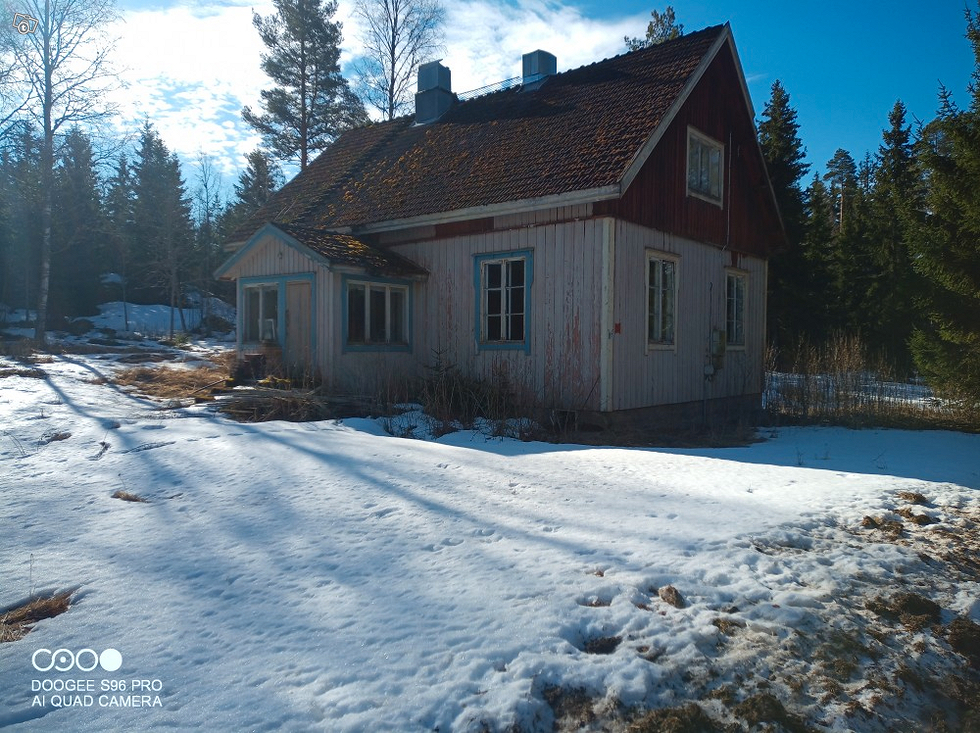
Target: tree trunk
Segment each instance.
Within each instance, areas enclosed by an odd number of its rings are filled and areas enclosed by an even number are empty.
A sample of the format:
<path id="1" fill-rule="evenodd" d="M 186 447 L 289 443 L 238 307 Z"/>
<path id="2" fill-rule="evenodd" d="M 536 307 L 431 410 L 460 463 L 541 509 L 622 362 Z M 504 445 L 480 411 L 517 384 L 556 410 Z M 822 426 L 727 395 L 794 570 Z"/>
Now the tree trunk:
<path id="1" fill-rule="evenodd" d="M 54 165 L 52 113 L 53 109 L 53 100 L 51 44 L 50 12 L 48 0 L 45 1 L 45 26 L 43 30 L 43 62 L 44 66 L 43 113 L 44 139 L 42 149 L 41 173 L 44 199 L 41 214 L 41 230 L 42 234 L 40 260 L 40 274 L 34 339 L 40 345 L 46 344 L 46 328 L 51 260 L 51 235 L 53 198 L 53 173 Z"/>

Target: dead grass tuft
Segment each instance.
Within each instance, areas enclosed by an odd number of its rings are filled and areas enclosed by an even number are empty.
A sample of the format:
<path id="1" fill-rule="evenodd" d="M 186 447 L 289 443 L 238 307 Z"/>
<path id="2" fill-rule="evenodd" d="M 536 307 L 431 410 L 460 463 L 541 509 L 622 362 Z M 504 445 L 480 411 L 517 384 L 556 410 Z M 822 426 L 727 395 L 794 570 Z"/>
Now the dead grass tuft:
<path id="1" fill-rule="evenodd" d="M 141 394 L 167 399 L 191 398 L 205 394 L 209 389 L 223 384 L 230 376 L 230 371 L 221 366 L 203 365 L 193 368 L 153 367 L 140 366 L 122 370 L 116 374 L 112 381 L 118 385 L 133 388 Z"/>
<path id="2" fill-rule="evenodd" d="M 2 368 L 0 371 L 0 378 L 7 378 L 16 376 L 20 377 L 40 379 L 47 379 L 47 373 L 43 370 L 39 368 Z"/>
<path id="3" fill-rule="evenodd" d="M 901 491 L 896 495 L 899 499 L 908 503 L 918 505 L 928 505 L 930 502 L 924 495 L 918 492 L 910 491 Z"/>
<path id="4" fill-rule="evenodd" d="M 710 733 L 723 730 L 706 715 L 699 705 L 692 703 L 680 707 L 650 711 L 630 725 L 627 733 Z"/>
<path id="5" fill-rule="evenodd" d="M 6 642 L 15 641 L 22 638 L 33 629 L 34 624 L 41 620 L 54 617 L 68 610 L 73 591 L 66 591 L 47 597 L 34 598 L 23 604 L 0 614 L 0 642 Z"/>

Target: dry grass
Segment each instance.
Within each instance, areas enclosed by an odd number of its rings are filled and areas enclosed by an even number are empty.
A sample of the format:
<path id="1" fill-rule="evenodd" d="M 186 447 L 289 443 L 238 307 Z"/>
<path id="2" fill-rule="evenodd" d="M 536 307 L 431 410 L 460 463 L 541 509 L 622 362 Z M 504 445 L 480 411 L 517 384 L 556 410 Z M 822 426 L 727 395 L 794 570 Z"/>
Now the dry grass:
<path id="1" fill-rule="evenodd" d="M 117 373 L 112 381 L 118 385 L 133 388 L 141 394 L 167 399 L 175 399 L 207 396 L 210 389 L 224 384 L 231 374 L 231 370 L 222 364 L 210 364 L 193 368 L 157 367 L 140 366 L 126 369 Z"/>
<path id="2" fill-rule="evenodd" d="M 41 620 L 54 617 L 68 610 L 73 591 L 65 591 L 49 597 L 34 598 L 26 603 L 0 614 L 0 642 L 16 641 L 31 631 L 35 623 Z"/>

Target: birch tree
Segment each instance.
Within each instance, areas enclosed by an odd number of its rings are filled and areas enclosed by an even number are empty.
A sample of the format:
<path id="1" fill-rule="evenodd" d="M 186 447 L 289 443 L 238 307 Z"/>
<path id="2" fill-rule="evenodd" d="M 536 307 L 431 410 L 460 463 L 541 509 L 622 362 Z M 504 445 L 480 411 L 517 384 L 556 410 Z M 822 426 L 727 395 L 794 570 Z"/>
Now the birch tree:
<path id="1" fill-rule="evenodd" d="M 17 0 L 16 4 L 4 1 L 4 17 L 12 19 L 21 18 L 18 26 L 5 22 L 1 24 L 0 47 L 13 63 L 8 72 L 14 82 L 21 85 L 21 113 L 41 128 L 42 142 L 40 155 L 42 187 L 40 266 L 35 333 L 35 341 L 45 342 L 52 249 L 52 217 L 56 136 L 62 128 L 93 123 L 111 112 L 105 93 L 117 82 L 108 62 L 113 43 L 105 31 L 117 16 L 111 0 Z"/>
<path id="2" fill-rule="evenodd" d="M 360 39 L 364 47 L 364 55 L 357 63 L 357 88 L 363 100 L 383 114 L 385 119 L 390 119 L 410 108 L 414 99 L 414 86 L 418 66 L 439 51 L 443 42 L 442 26 L 445 14 L 444 8 L 438 0 L 356 0 L 354 14 L 364 26 Z"/>

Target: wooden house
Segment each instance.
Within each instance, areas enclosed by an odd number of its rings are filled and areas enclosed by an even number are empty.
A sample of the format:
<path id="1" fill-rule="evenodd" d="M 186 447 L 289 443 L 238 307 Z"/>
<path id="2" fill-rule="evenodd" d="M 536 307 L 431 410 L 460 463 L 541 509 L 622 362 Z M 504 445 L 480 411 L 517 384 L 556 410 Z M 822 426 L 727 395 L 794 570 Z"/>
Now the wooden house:
<path id="1" fill-rule="evenodd" d="M 348 131 L 242 226 L 229 244 L 234 251 L 217 276 L 237 281 L 240 354 L 272 348 L 290 365 L 315 369 L 336 390 L 369 393 L 388 379 L 422 374 L 438 360 L 477 377 L 503 380 L 538 405 L 601 416 L 651 417 L 655 412 L 699 414 L 705 406 L 747 409 L 758 406 L 763 386 L 767 256 L 786 239 L 754 128 L 754 112 L 728 24 L 559 74 L 555 57 L 541 50 L 524 56 L 524 77 L 509 88 L 461 101 L 451 90 L 450 70 L 436 61 L 421 67 L 415 115 Z"/>

